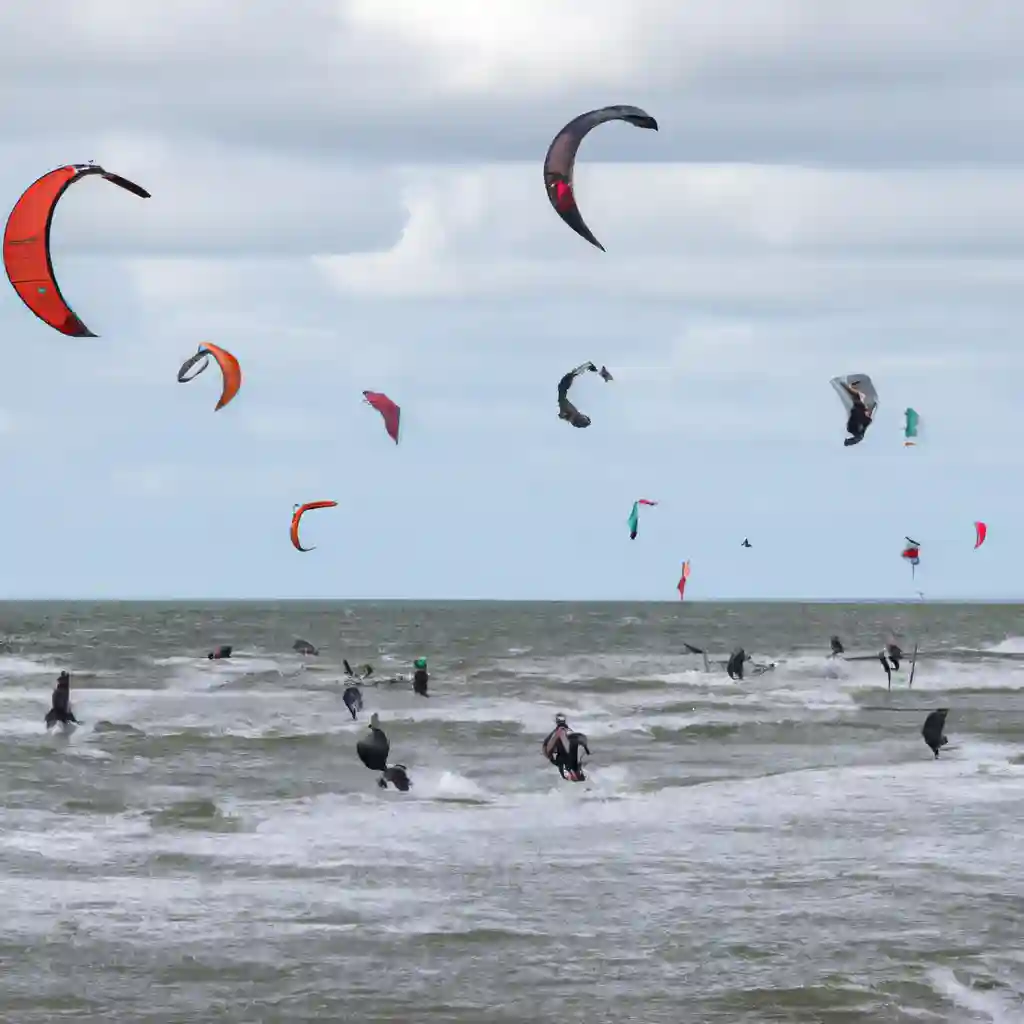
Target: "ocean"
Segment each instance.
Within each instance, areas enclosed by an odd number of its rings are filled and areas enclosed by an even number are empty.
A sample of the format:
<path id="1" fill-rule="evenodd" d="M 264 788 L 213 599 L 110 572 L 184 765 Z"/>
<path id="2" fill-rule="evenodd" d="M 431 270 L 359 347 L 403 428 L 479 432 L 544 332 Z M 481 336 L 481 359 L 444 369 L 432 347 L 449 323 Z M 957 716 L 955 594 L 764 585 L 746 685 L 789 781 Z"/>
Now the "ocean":
<path id="1" fill-rule="evenodd" d="M 1024 1022 L 1024 608 L 1016 605 L 689 603 L 11 603 L 0 605 L 0 794 L 0 1020 L 21 1024 L 51 1021 L 468 1024 L 898 1022 Z M 359 722 L 344 708 L 342 660 L 373 664 L 377 678 L 409 670 L 415 656 L 429 659 L 430 698 L 418 698 L 406 685 L 367 686 Z M 381 791 L 353 749 L 374 710 L 413 782 L 410 792 Z M 589 779 L 564 783 L 539 751 L 558 711 L 590 738 Z M 879 662 L 828 659 L 830 634 L 838 633 L 850 655 L 875 653 L 893 633 L 906 651 L 921 647 L 912 689 L 906 660 L 888 688 Z M 71 671 L 73 708 L 83 724 L 69 736 L 42 725 L 58 670 Z M 732 683 L 719 663 L 737 645 L 775 670 Z M 935 761 L 919 734 L 927 712 L 947 707 L 949 745 Z M 205 654 L 223 642 L 235 646 L 231 660 L 209 661 Z M 298 637 L 321 647 L 318 658 L 293 653 Z M 684 642 L 709 651 L 711 673 Z"/>

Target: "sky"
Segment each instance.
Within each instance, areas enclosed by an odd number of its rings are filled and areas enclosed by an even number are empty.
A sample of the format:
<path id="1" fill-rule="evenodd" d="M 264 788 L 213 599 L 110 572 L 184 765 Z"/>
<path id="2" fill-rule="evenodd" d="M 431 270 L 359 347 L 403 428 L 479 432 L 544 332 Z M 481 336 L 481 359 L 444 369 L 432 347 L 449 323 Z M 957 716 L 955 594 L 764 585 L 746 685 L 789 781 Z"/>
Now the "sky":
<path id="1" fill-rule="evenodd" d="M 677 599 L 680 561 L 692 560 L 687 599 L 1008 599 L 1024 596 L 1024 463 L 1020 425 L 1024 314 L 1024 6 L 1012 0 L 729 0 L 487 0 L 162 0 L 41 0 L 0 6 L 0 204 L 10 209 L 33 179 L 58 165 L 94 161 L 150 190 L 145 202 L 94 177 L 66 192 L 53 219 L 52 255 L 64 296 L 99 338 L 68 339 L 36 319 L 6 283 L 0 291 L 0 329 L 7 358 L 0 403 L 0 463 L 3 467 L 1 598 Z M 552 136 L 579 112 L 618 103 L 639 105 L 659 120 L 658 133 L 610 122 L 586 137 L 576 167 L 576 196 L 603 254 L 562 224 L 545 197 L 541 163 Z M 870 373 L 881 404 L 863 445 L 843 448 L 845 414 L 828 378 Z M 235 353 L 245 374 L 239 397 L 218 413 L 216 368 L 181 386 L 176 370 L 206 340 Z M 581 431 L 557 420 L 556 381 L 588 359 L 609 366 L 613 383 L 586 374 L 571 395 L 594 423 Z M 402 442 L 395 447 L 361 395 L 383 390 L 403 407 Z M 340 502 L 303 520 L 304 555 L 288 542 L 293 505 L 315 499 Z M 921 413 L 921 444 L 903 447 L 903 410 Z M 923 545 L 916 580 L 899 554 L 907 533 Z M 631 542 L 625 520 L 639 497 L 655 500 Z M 990 525 L 986 545 L 973 551 L 976 518 Z"/>

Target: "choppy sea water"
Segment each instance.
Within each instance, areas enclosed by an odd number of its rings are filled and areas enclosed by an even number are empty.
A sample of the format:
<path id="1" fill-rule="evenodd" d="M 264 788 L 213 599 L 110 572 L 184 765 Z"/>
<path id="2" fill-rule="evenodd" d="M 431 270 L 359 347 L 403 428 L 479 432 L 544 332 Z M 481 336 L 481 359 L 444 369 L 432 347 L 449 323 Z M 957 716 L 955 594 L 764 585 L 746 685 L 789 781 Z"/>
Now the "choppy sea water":
<path id="1" fill-rule="evenodd" d="M 287 604 L 0 604 L 0 629 L 11 645 L 0 657 L 0 1019 L 27 1024 L 65 1020 L 120 1022 L 588 1022 L 1022 1022 L 1024 1011 L 1024 610 L 1020 606 L 712 604 Z M 424 701 L 403 687 L 365 688 L 365 713 L 354 723 L 342 703 L 342 658 L 374 664 L 378 675 L 407 670 L 416 655 L 429 658 L 432 696 Z M 370 711 L 376 711 L 414 785 L 408 794 L 379 790 L 353 751 Z M 563 783 L 538 750 L 557 710 L 591 738 L 588 782 Z M 904 665 L 888 691 L 878 662 L 828 660 L 828 636 L 839 632 L 851 654 L 875 652 L 891 632 L 923 651 L 911 690 Z M 59 669 L 73 672 L 73 706 L 83 725 L 69 737 L 46 734 L 42 720 Z M 683 641 L 709 648 L 714 662 L 738 644 L 775 671 L 737 683 L 684 650 Z M 950 748 L 935 762 L 919 734 L 927 710 L 948 706 Z M 302 659 L 290 649 L 300 636 L 322 647 L 320 657 Z M 210 663 L 204 654 L 222 642 L 236 646 L 230 662 Z"/>

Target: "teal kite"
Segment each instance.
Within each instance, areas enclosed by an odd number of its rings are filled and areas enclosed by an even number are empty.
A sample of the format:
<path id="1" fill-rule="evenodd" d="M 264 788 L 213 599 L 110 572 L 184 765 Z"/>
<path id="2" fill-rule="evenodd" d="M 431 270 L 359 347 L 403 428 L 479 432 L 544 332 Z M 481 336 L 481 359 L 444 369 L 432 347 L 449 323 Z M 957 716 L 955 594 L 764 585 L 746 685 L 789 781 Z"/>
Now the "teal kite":
<path id="1" fill-rule="evenodd" d="M 645 499 L 640 499 L 634 502 L 632 509 L 627 521 L 629 527 L 631 540 L 636 539 L 638 531 L 639 515 L 639 505 L 656 506 L 658 502 Z"/>
<path id="2" fill-rule="evenodd" d="M 904 447 L 916 446 L 916 439 L 918 435 L 919 415 L 914 409 L 908 407 L 905 411 Z"/>

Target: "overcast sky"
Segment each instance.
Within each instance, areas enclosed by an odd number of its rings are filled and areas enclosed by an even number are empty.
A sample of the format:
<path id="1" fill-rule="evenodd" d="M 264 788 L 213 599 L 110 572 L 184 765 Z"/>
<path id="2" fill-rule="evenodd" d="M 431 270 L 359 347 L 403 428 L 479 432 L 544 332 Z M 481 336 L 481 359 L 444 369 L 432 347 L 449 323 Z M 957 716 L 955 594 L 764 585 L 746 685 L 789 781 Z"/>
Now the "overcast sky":
<path id="1" fill-rule="evenodd" d="M 1024 5 L 1015 0 L 728 0 L 332 0 L 37 0 L 0 5 L 0 194 L 8 210 L 31 180 L 58 165 L 93 160 L 149 189 L 146 202 L 93 177 L 67 191 L 53 221 L 52 254 L 65 296 L 98 339 L 67 339 L 34 318 L 6 283 L 0 309 L 6 366 L 0 404 L 2 597 L 240 597 L 674 599 L 681 560 L 693 560 L 687 598 L 745 598 L 1022 597 L 1024 552 L 1021 368 L 1024 361 Z M 575 173 L 579 203 L 605 254 L 575 235 L 548 206 L 540 166 L 553 134 L 580 111 L 625 102 L 657 117 L 659 133 L 606 123 L 585 139 Z M 844 414 L 829 377 L 867 371 L 880 393 L 880 411 L 862 446 L 843 448 Z M 240 395 L 220 413 L 215 367 L 187 386 L 176 383 L 177 367 L 206 339 L 235 353 L 245 373 Z M 615 382 L 583 377 L 572 394 L 594 425 L 577 431 L 557 419 L 555 386 L 562 373 L 588 358 L 608 365 Z M 383 390 L 403 407 L 403 436 L 396 448 L 360 393 Z M 304 520 L 305 555 L 291 548 L 287 531 L 295 502 L 339 500 Z M 898 555 L 906 533 L 923 543 L 916 582 Z M 920 411 L 922 444 L 902 447 L 903 409 Z M 656 500 L 631 543 L 625 519 L 638 497 Z M 974 552 L 974 519 L 989 522 L 989 541 Z"/>

